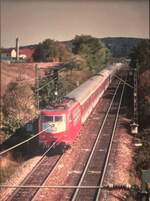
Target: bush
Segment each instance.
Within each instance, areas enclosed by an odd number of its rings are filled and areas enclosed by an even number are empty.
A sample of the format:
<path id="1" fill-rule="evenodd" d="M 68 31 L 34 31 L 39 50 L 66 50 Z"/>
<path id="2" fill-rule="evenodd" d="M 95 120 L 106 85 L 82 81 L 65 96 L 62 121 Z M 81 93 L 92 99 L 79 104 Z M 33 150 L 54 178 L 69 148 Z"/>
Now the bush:
<path id="1" fill-rule="evenodd" d="M 2 108 L 3 114 L 3 124 L 8 135 L 12 135 L 17 129 L 24 125 L 28 122 L 32 120 L 36 116 L 36 112 L 35 101 L 33 96 L 33 92 L 31 88 L 28 84 L 24 83 L 21 83 L 11 82 L 8 86 L 3 98 L 3 110 Z"/>
<path id="2" fill-rule="evenodd" d="M 58 61 L 62 62 L 66 61 L 71 54 L 71 52 L 67 49 L 63 43 L 55 41 L 50 39 L 47 39 L 45 40 L 41 43 L 38 44 L 33 54 L 33 57 L 34 61 L 40 62 L 44 62 L 44 61 L 48 62 L 53 61 Z"/>

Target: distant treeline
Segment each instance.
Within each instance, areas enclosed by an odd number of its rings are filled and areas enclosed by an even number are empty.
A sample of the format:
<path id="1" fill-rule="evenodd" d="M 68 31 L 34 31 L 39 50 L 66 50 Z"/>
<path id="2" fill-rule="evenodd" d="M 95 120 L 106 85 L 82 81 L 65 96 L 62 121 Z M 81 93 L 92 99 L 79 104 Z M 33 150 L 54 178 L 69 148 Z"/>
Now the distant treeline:
<path id="1" fill-rule="evenodd" d="M 129 58 L 132 50 L 134 48 L 141 42 L 146 40 L 147 39 L 137 38 L 120 37 L 107 37 L 105 38 L 99 38 L 100 41 L 104 43 L 106 47 L 110 50 L 112 56 L 116 58 L 124 57 Z M 66 46 L 68 48 L 71 50 L 73 47 L 73 40 L 69 40 L 71 41 L 62 41 Z M 37 47 L 37 44 L 33 44 L 33 45 L 24 46 L 24 47 L 35 48 Z"/>
<path id="2" fill-rule="evenodd" d="M 136 47 L 139 43 L 146 40 L 147 39 L 133 38 L 126 38 L 116 37 L 114 38 L 104 38 L 100 40 L 106 45 L 106 46 L 110 51 L 113 57 L 126 57 L 128 58 L 130 56 L 132 49 Z"/>
<path id="3" fill-rule="evenodd" d="M 106 47 L 110 50 L 112 57 L 118 58 L 123 57 L 129 58 L 132 50 L 134 48 L 141 42 L 146 40 L 147 39 L 135 38 L 118 37 L 109 37 L 107 38 L 100 38 L 99 40 L 104 43 Z M 68 48 L 72 49 L 72 42 L 74 41 L 70 40 L 72 41 L 64 41 L 64 42 Z"/>

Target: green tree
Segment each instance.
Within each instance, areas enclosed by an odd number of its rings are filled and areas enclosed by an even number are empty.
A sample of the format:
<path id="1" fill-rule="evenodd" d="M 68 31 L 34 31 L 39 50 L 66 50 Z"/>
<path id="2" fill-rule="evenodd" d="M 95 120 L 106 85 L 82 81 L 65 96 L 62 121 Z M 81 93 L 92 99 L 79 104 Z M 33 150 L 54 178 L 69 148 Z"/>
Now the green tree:
<path id="1" fill-rule="evenodd" d="M 135 68 L 139 68 L 141 72 L 142 71 L 145 71 L 146 69 L 150 69 L 150 59 L 149 61 L 150 55 L 150 40 L 145 40 L 141 42 L 137 47 L 133 49 L 131 55 L 130 54 L 131 61 L 130 66 L 131 64 L 131 67 Z"/>
<path id="2" fill-rule="evenodd" d="M 36 114 L 35 101 L 33 97 L 33 92 L 31 88 L 28 84 L 22 83 L 11 82 L 8 86 L 3 98 L 3 121 L 4 121 L 3 125 L 5 126 L 6 130 L 6 131 L 9 135 L 13 134 L 16 130 L 17 129 L 24 125 L 28 122 L 34 118 L 35 118 Z"/>
<path id="3" fill-rule="evenodd" d="M 39 92 L 40 107 L 44 107 L 50 104 L 54 101 L 56 97 L 55 96 L 55 88 L 56 90 L 54 79 L 53 81 L 51 76 L 51 75 L 44 78 L 40 81 L 40 85 L 39 88 L 43 86 L 46 86 L 42 88 L 41 89 Z"/>
<path id="4" fill-rule="evenodd" d="M 51 104 L 55 103 L 56 101 L 65 95 L 66 95 L 66 89 L 64 88 L 64 84 L 62 80 L 58 79 L 57 81 L 55 77 L 54 79 L 50 72 L 49 75 L 41 80 L 40 83 L 41 90 L 39 92 L 40 108 L 42 108 L 50 105 Z M 42 86 L 46 86 L 44 87 L 42 89 Z"/>
<path id="5" fill-rule="evenodd" d="M 50 39 L 47 39 L 45 40 L 41 43 L 38 44 L 33 54 L 33 57 L 34 61 L 38 61 L 39 62 L 44 61 L 49 62 L 54 61 L 58 61 L 62 62 L 66 60 L 71 54 L 71 52 L 66 48 L 64 44 Z"/>
<path id="6" fill-rule="evenodd" d="M 80 55 L 74 55 L 72 56 L 68 59 L 66 63 L 64 63 L 64 67 L 65 66 L 67 70 L 71 70 L 72 71 L 74 69 L 81 70 L 86 67 L 87 64 L 85 58 L 84 58 Z"/>
<path id="7" fill-rule="evenodd" d="M 110 55 L 108 50 L 100 40 L 91 36 L 87 35 L 83 35 L 79 36 L 78 35 L 74 38 L 73 43 L 73 47 L 72 49 L 73 53 L 79 55 L 85 59 L 87 64 L 87 67 L 94 73 L 100 70 L 103 66 L 105 64 L 108 62 Z"/>

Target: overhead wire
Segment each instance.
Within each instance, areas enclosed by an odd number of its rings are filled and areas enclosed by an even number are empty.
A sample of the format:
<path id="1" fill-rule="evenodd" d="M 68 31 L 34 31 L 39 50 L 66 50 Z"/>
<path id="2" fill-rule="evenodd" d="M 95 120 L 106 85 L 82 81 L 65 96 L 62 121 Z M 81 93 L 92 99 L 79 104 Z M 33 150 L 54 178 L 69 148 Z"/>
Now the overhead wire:
<path id="1" fill-rule="evenodd" d="M 8 152 L 9 151 L 10 151 L 16 148 L 16 147 L 20 147 L 19 146 L 26 143 L 27 142 L 28 142 L 34 138 L 38 136 L 43 132 L 49 129 L 50 127 L 49 125 L 47 128 L 39 132 L 33 136 L 29 138 L 28 139 L 21 142 L 5 150 L 1 152 L 0 151 L 0 156 Z"/>
<path id="2" fill-rule="evenodd" d="M 55 78 L 54 78 L 52 79 L 51 79 L 44 85 L 35 90 L 35 92 L 38 92 L 39 91 L 49 84 L 50 82 L 55 80 Z"/>
<path id="3" fill-rule="evenodd" d="M 35 92 L 39 91 L 46 86 L 52 81 L 56 80 L 56 76 L 55 78 L 50 79 L 46 84 L 42 86 L 35 90 Z M 58 71 L 60 72 L 65 71 L 62 69 L 60 70 Z M 48 78 L 48 76 L 47 76 L 43 78 Z"/>
<path id="4" fill-rule="evenodd" d="M 128 184 L 107 184 L 109 185 L 87 186 L 79 185 L 81 186 L 75 185 L 0 185 L 1 188 L 56 188 L 60 189 L 58 188 L 67 189 L 101 189 L 110 191 L 115 190 L 122 190 L 134 192 L 140 192 L 144 194 L 145 193 L 150 194 L 149 189 L 147 190 L 149 191 L 143 192 L 141 191 L 143 190 L 138 187 L 140 186 Z"/>

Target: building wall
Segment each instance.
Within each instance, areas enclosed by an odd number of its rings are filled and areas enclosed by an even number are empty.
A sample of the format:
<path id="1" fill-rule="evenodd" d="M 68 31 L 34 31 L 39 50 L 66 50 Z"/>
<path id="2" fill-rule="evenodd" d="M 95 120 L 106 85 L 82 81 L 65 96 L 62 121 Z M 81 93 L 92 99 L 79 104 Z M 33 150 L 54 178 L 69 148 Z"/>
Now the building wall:
<path id="1" fill-rule="evenodd" d="M 16 50 L 14 49 L 12 49 L 10 54 L 11 56 L 11 58 L 16 58 Z"/>

